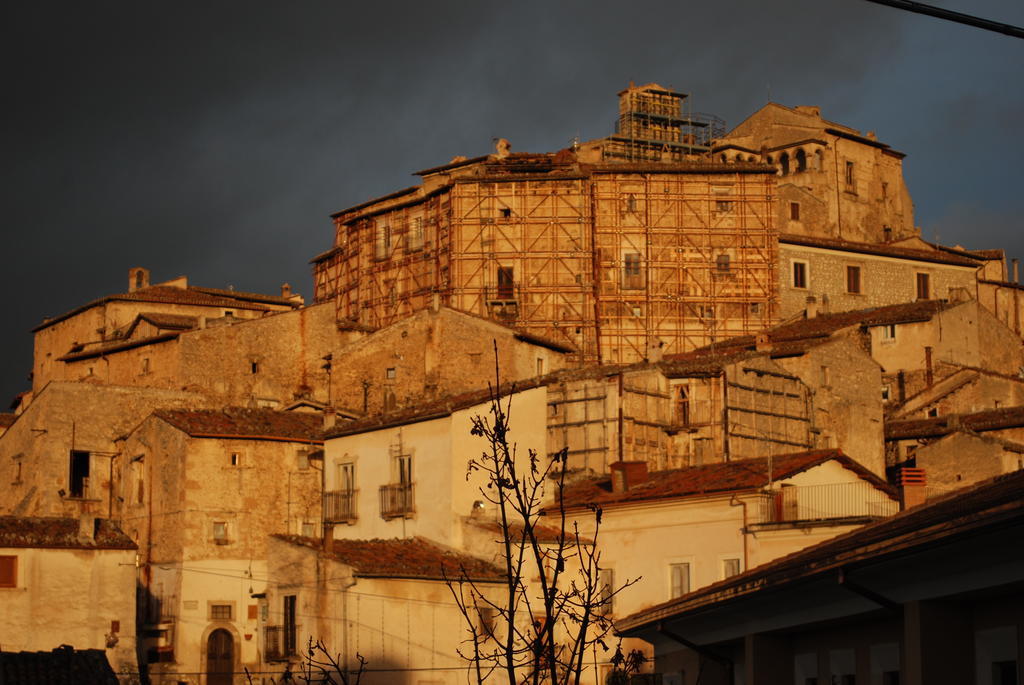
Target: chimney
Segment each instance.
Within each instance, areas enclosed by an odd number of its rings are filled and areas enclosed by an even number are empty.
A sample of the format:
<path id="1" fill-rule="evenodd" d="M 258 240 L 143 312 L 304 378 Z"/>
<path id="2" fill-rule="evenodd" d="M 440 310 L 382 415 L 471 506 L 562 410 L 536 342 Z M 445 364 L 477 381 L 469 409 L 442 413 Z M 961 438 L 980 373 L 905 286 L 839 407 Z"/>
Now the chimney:
<path id="1" fill-rule="evenodd" d="M 931 388 L 934 382 L 933 363 L 933 348 L 930 346 L 924 346 L 925 358 L 925 380 L 927 388 Z"/>
<path id="2" fill-rule="evenodd" d="M 755 350 L 761 352 L 770 352 L 773 346 L 767 332 L 762 331 L 755 336 Z"/>
<path id="3" fill-rule="evenodd" d="M 129 285 L 128 292 L 130 293 L 150 286 L 150 273 L 148 269 L 140 267 L 129 268 Z"/>
<path id="4" fill-rule="evenodd" d="M 923 468 L 904 467 L 900 469 L 900 484 L 902 491 L 902 509 L 906 510 L 924 503 L 926 500 L 926 474 Z"/>
<path id="5" fill-rule="evenodd" d="M 78 538 L 82 543 L 94 543 L 99 524 L 99 520 L 95 514 L 84 513 L 79 516 Z"/>
<path id="6" fill-rule="evenodd" d="M 292 297 L 292 292 L 291 287 L 289 283 L 283 283 L 280 290 L 281 294 L 281 297 L 286 299 Z"/>
<path id="7" fill-rule="evenodd" d="M 618 461 L 610 465 L 613 492 L 618 493 L 622 493 L 627 491 L 646 481 L 648 476 L 646 461 Z"/>
<path id="8" fill-rule="evenodd" d="M 336 410 L 332 407 L 329 406 L 324 409 L 323 418 L 323 427 L 325 431 L 335 428 L 336 423 Z"/>
<path id="9" fill-rule="evenodd" d="M 818 312 L 817 298 L 811 294 L 806 297 L 806 302 L 805 315 L 808 320 L 817 316 Z"/>

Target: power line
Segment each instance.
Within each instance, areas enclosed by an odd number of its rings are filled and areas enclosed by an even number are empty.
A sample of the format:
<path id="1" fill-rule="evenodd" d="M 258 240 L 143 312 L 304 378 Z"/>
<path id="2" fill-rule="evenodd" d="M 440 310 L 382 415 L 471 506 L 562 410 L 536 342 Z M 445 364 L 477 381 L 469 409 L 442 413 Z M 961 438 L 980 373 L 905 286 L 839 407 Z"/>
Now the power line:
<path id="1" fill-rule="evenodd" d="M 1012 25 L 993 21 L 966 14 L 945 9 L 910 0 L 867 0 L 867 1 L 934 17 L 991 31 L 1018 38 L 1024 38 L 1024 28 L 1017 27 Z"/>

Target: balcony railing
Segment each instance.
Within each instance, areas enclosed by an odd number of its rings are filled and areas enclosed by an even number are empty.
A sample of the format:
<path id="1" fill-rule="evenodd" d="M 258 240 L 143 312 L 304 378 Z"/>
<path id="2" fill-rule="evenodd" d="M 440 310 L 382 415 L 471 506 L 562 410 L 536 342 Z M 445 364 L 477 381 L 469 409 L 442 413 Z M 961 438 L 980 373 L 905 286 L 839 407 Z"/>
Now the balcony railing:
<path id="1" fill-rule="evenodd" d="M 286 660 L 296 655 L 296 637 L 299 627 L 295 625 L 284 625 L 280 626 L 265 626 L 264 653 L 266 661 L 275 661 Z"/>
<path id="2" fill-rule="evenodd" d="M 325 523 L 333 523 L 350 522 L 357 519 L 356 508 L 356 490 L 344 490 L 324 492 L 323 509 L 323 518 Z"/>
<path id="3" fill-rule="evenodd" d="M 382 518 L 386 519 L 409 516 L 414 512 L 413 487 L 412 483 L 387 484 L 380 487 L 380 509 Z"/>
<path id="4" fill-rule="evenodd" d="M 886 517 L 898 512 L 900 503 L 869 483 L 860 480 L 859 482 L 804 486 L 787 486 L 763 495 L 756 510 L 754 523 L 787 523 L 865 517 Z"/>

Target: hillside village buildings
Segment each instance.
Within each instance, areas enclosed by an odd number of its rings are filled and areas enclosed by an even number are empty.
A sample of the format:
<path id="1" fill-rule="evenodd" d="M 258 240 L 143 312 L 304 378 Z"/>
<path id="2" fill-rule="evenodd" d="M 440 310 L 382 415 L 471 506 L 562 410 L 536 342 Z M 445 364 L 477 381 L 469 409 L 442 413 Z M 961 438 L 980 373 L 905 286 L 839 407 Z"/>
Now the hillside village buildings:
<path id="1" fill-rule="evenodd" d="M 297 667 L 309 638 L 320 639 L 350 667 L 363 654 L 369 683 L 457 683 L 468 676 L 457 654 L 465 624 L 443 579 L 461 567 L 482 587 L 501 586 L 500 531 L 468 463 L 485 447 L 470 429 L 496 392 L 512 408 L 511 435 L 521 455 L 567 454 L 565 500 L 584 537 L 597 536 L 588 504 L 603 506 L 602 584 L 639 580 L 614 597 L 609 616 L 655 660 L 648 666 L 664 683 L 727 682 L 823 682 L 826 673 L 865 682 L 921 682 L 926 669 L 891 656 L 900 638 L 844 644 L 842 629 L 817 646 L 786 642 L 769 665 L 735 656 L 741 642 L 757 657 L 767 636 L 717 633 L 667 644 L 650 612 L 681 625 L 719 589 L 840 547 L 871 563 L 872 530 L 895 530 L 910 540 L 934 497 L 994 477 L 1001 485 L 970 490 L 979 511 L 999 505 L 1024 461 L 1024 356 L 1016 260 L 1008 269 L 1002 252 L 935 245 L 921 240 L 901 170 L 903 156 L 873 136 L 824 119 L 817 108 L 767 105 L 727 134 L 715 119 L 686 114 L 685 96 L 651 84 L 622 90 L 616 134 L 553 153 L 518 153 L 502 140 L 493 154 L 426 169 L 418 185 L 336 213 L 329 249 L 313 259 L 314 295 L 308 305 L 285 284 L 277 296 L 198 287 L 183 277 L 152 285 L 147 269 L 131 268 L 127 292 L 95 300 L 36 327 L 32 385 L 0 419 L 0 528 L 0 606 L 17 614 L 0 650 L 102 649 L 123 680 L 210 685 L 268 682 Z M 1024 635 L 1020 622 L 993 612 L 962 627 L 962 643 L 986 644 L 1009 664 L 1006 635 Z M 90 588 L 91 611 L 69 614 L 51 583 L 59 572 Z M 608 654 L 594 652 L 585 665 L 598 680 L 609 672 Z M 729 681 L 722 660 L 748 668 L 746 680 Z M 1020 593 L 996 577 L 986 591 L 1012 598 Z M 743 585 L 743 601 L 759 602 L 755 585 Z M 561 537 L 544 522 L 545 545 Z M 787 635 L 803 631 L 795 610 Z"/>

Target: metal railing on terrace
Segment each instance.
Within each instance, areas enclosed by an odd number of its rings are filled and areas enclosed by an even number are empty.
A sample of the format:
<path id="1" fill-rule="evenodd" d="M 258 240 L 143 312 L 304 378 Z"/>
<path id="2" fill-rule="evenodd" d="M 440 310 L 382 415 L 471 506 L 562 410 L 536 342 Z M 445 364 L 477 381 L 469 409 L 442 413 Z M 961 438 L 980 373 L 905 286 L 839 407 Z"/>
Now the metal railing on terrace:
<path id="1" fill-rule="evenodd" d="M 413 487 L 412 483 L 387 484 L 380 487 L 380 509 L 382 518 L 386 519 L 407 516 L 411 515 L 414 511 Z"/>
<path id="2" fill-rule="evenodd" d="M 323 518 L 325 523 L 336 523 L 353 521 L 357 519 L 356 506 L 356 500 L 357 490 L 345 490 L 341 491 L 329 491 L 324 493 L 323 504 Z"/>
<path id="3" fill-rule="evenodd" d="M 900 503 L 866 481 L 804 486 L 784 486 L 772 492 L 763 494 L 755 510 L 754 523 L 783 523 L 863 517 L 888 517 L 898 512 Z"/>

